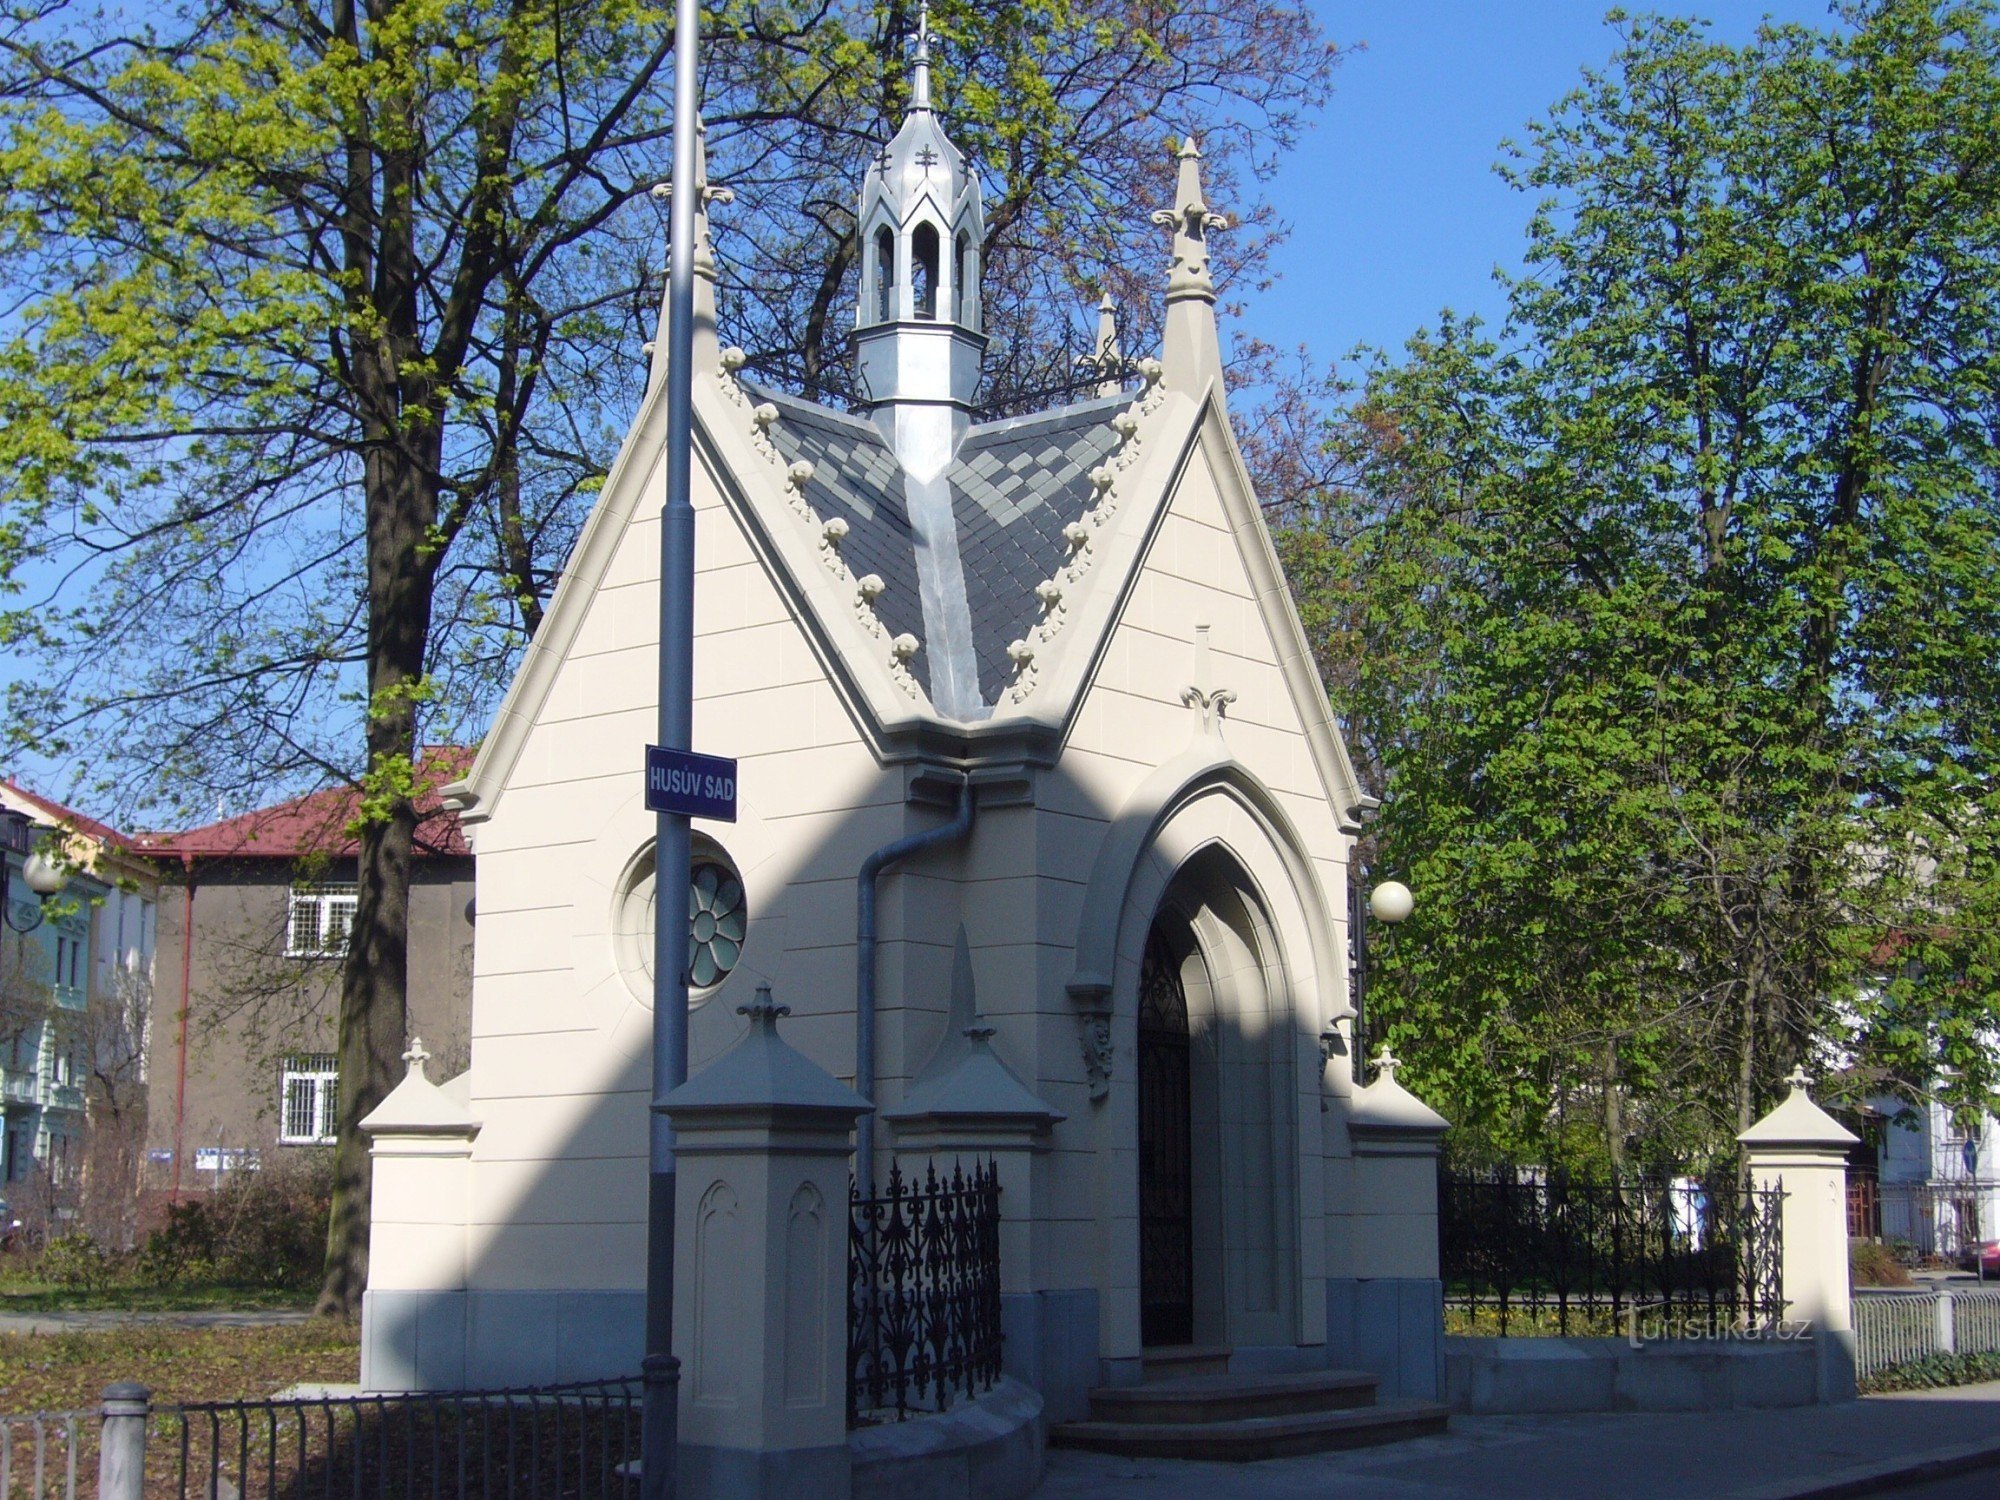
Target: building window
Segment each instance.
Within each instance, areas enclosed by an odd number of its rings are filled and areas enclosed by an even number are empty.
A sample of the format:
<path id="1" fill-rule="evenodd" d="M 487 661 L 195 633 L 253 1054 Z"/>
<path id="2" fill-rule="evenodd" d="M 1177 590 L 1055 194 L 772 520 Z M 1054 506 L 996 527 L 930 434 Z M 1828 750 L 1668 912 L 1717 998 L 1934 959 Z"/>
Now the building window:
<path id="1" fill-rule="evenodd" d="M 329 1144 L 334 1141 L 337 1129 L 338 1074 L 336 1057 L 331 1054 L 297 1054 L 284 1059 L 280 1103 L 281 1116 L 280 1141 L 285 1144 Z"/>
<path id="2" fill-rule="evenodd" d="M 348 950 L 357 900 L 353 885 L 321 885 L 295 887 L 291 895 L 287 931 L 286 956 L 296 958 L 344 958 Z"/>

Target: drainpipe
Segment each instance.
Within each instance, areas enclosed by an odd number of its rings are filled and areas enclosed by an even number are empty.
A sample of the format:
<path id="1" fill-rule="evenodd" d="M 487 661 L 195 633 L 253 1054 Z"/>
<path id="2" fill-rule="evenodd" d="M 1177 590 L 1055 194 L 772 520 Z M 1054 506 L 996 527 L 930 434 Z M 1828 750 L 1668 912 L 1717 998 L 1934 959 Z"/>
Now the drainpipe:
<path id="1" fill-rule="evenodd" d="M 975 801 L 969 775 L 962 778 L 955 815 L 943 825 L 898 839 L 878 849 L 864 860 L 857 879 L 857 1007 L 856 1090 L 873 1105 L 876 1091 L 876 903 L 878 878 L 890 864 L 936 846 L 962 839 L 972 831 Z M 874 1114 L 870 1112 L 856 1119 L 855 1178 L 865 1197 L 874 1195 Z"/>
<path id="2" fill-rule="evenodd" d="M 184 868 L 183 944 L 180 1003 L 178 1016 L 176 1096 L 173 1141 L 173 1158 L 170 1202 L 177 1204 L 180 1199 L 183 1164 L 189 1017 L 191 1006 L 191 957 L 193 910 L 196 879 L 194 857 L 185 853 L 182 857 Z"/>

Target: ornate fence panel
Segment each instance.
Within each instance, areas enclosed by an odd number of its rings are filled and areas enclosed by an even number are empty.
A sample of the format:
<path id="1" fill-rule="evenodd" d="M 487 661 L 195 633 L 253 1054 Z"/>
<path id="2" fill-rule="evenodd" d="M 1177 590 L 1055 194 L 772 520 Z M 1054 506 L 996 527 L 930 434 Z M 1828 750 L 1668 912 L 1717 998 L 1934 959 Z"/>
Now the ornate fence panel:
<path id="1" fill-rule="evenodd" d="M 1852 1308 L 1856 1345 L 1856 1374 L 1864 1378 L 1881 1370 L 1923 1359 L 1940 1352 L 1938 1340 L 1938 1300 L 1935 1295 L 1912 1293 L 1871 1293 L 1854 1296 Z"/>
<path id="2" fill-rule="evenodd" d="M 1861 1378 L 1943 1353 L 1972 1354 L 2000 1352 L 2000 1292 L 1951 1285 L 1941 1291 L 1925 1292 L 1869 1290 L 1856 1293 L 1852 1303 L 1858 1372 Z"/>
<path id="3" fill-rule="evenodd" d="M 948 1408 L 956 1400 L 989 1389 L 999 1376 L 1001 1364 L 1001 1305 L 999 1251 L 999 1182 L 991 1161 L 965 1169 L 955 1166 L 947 1180 L 928 1166 L 922 1185 L 906 1181 L 895 1165 L 883 1196 L 852 1199 L 849 1248 L 848 1420 L 850 1427 Z"/>
<path id="4" fill-rule="evenodd" d="M 1953 1307 L 1955 1351 L 1962 1354 L 1974 1354 L 2000 1352 L 2000 1291 L 1962 1290 L 1954 1287 L 1951 1292 Z"/>
<path id="5" fill-rule="evenodd" d="M 1732 1179 L 1586 1181 L 1557 1176 L 1538 1178 L 1445 1176 L 1440 1183 L 1440 1249 L 1449 1331 L 1486 1335 L 1611 1335 L 1627 1333 L 1636 1320 L 1651 1337 L 1714 1336 L 1775 1325 L 1783 1316 L 1781 1189 L 1751 1190 Z"/>
<path id="6" fill-rule="evenodd" d="M 75 1500 L 79 1493 L 78 1472 L 90 1478 L 95 1460 L 93 1413 L 43 1413 L 0 1415 L 0 1500 Z"/>

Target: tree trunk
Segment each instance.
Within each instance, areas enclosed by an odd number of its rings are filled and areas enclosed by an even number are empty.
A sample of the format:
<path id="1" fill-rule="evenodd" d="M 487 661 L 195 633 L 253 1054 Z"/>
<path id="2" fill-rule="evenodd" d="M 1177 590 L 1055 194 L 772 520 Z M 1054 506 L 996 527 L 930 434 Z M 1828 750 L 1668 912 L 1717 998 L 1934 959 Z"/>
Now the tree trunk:
<path id="1" fill-rule="evenodd" d="M 1622 1174 L 1624 1163 L 1624 1124 L 1621 1091 L 1618 1080 L 1618 1062 L 1615 1042 L 1607 1042 L 1604 1046 L 1602 1080 L 1604 1126 L 1611 1174 L 1614 1180 Z"/>
<path id="2" fill-rule="evenodd" d="M 415 837 L 416 689 L 423 679 L 433 582 L 418 545 L 435 513 L 435 497 L 406 452 L 370 455 L 367 487 L 370 587 L 368 773 L 358 835 L 356 913 L 343 977 L 338 1046 L 340 1097 L 325 1275 L 316 1310 L 325 1316 L 357 1316 L 367 1279 L 371 1175 L 368 1142 L 357 1127 L 398 1082 L 407 1033 L 409 895 Z"/>

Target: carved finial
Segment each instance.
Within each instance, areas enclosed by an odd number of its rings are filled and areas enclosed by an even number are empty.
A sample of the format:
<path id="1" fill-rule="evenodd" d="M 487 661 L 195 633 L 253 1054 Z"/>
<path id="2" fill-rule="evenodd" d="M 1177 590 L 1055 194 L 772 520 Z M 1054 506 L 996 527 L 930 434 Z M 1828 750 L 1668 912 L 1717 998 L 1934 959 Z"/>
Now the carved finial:
<path id="1" fill-rule="evenodd" d="M 1209 640 L 1210 626 L 1198 623 L 1195 628 L 1194 657 L 1194 682 L 1182 691 L 1181 700 L 1185 706 L 1199 708 L 1201 715 L 1201 732 L 1205 735 L 1215 733 L 1226 706 L 1237 699 L 1233 690 L 1217 686 L 1211 680 Z"/>
<path id="2" fill-rule="evenodd" d="M 1386 1078 L 1393 1081 L 1401 1062 L 1393 1055 L 1386 1042 L 1374 1060 L 1374 1065 L 1378 1078 Z"/>
<path id="3" fill-rule="evenodd" d="M 1211 211 L 1204 198 L 1199 169 L 1201 156 L 1196 140 L 1190 135 L 1180 147 L 1175 207 L 1154 212 L 1152 222 L 1173 229 L 1172 265 L 1168 293 L 1169 302 L 1195 296 L 1213 304 L 1215 291 L 1206 244 L 1207 232 L 1228 226 L 1226 218 Z"/>
<path id="4" fill-rule="evenodd" d="M 921 643 L 918 637 L 913 634 L 906 632 L 896 636 L 891 644 L 891 653 L 895 660 L 906 665 L 915 657 L 921 648 Z"/>
<path id="5" fill-rule="evenodd" d="M 433 1056 L 424 1046 L 420 1037 L 412 1037 L 408 1048 L 401 1056 L 408 1066 L 409 1071 L 427 1077 L 424 1065 Z"/>
<path id="6" fill-rule="evenodd" d="M 1162 358 L 1168 387 L 1196 395 L 1223 377 L 1215 312 L 1216 293 L 1207 241 L 1208 232 L 1226 226 L 1224 217 L 1211 211 L 1203 195 L 1199 167 L 1201 155 L 1191 136 L 1180 145 L 1176 205 L 1153 214 L 1153 222 L 1172 228 L 1172 257 L 1167 294 L 1167 320 L 1163 331 Z"/>
<path id="7" fill-rule="evenodd" d="M 1785 1080 L 1795 1093 L 1804 1093 L 1807 1088 L 1807 1076 L 1804 1068 L 1802 1064 L 1795 1066 Z"/>
<path id="8" fill-rule="evenodd" d="M 983 1015 L 975 1013 L 972 1024 L 964 1028 L 962 1034 L 969 1039 L 975 1048 L 983 1047 L 996 1033 L 996 1028 L 989 1024 Z"/>
<path id="9" fill-rule="evenodd" d="M 927 0 L 920 7 L 912 81 L 911 109 L 928 111 L 932 108 L 931 83 L 930 33 Z"/>
<path id="10" fill-rule="evenodd" d="M 746 1016 L 753 1027 L 762 1027 L 768 1034 L 775 1034 L 776 1023 L 779 1018 L 790 1014 L 790 1007 L 774 1003 L 769 982 L 757 985 L 752 1002 L 737 1007 L 737 1013 Z"/>
<path id="11" fill-rule="evenodd" d="M 734 190 L 710 186 L 706 153 L 705 122 L 698 116 L 696 122 L 694 177 L 696 189 L 694 269 L 696 275 L 712 283 L 720 278 L 714 257 L 710 231 L 709 206 L 715 203 L 728 204 L 734 201 Z M 674 190 L 672 181 L 663 181 L 652 187 L 652 196 L 661 201 L 670 201 Z"/>
<path id="12" fill-rule="evenodd" d="M 1114 397 L 1122 393 L 1122 377 L 1125 366 L 1120 346 L 1117 319 L 1117 306 L 1108 290 L 1102 296 L 1098 309 L 1098 325 L 1092 360 L 1101 380 L 1095 389 L 1100 397 Z"/>

